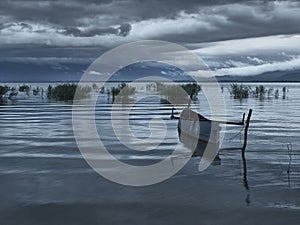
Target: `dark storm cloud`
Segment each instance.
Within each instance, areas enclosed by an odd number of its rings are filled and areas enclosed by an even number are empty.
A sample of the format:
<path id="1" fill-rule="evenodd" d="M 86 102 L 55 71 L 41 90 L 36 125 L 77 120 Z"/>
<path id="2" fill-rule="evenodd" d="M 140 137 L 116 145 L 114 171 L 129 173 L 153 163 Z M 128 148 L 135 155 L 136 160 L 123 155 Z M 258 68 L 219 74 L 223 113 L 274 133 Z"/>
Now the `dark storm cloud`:
<path id="1" fill-rule="evenodd" d="M 233 0 L 229 1 L 215 0 L 191 0 L 187 1 L 177 0 L 150 0 L 114 0 L 99 1 L 93 0 L 72 0 L 60 1 L 56 0 L 48 1 L 37 1 L 15 0 L 11 1 L 5 0 L 0 2 L 0 12 L 2 15 L 10 17 L 11 20 L 20 21 L 25 21 L 50 23 L 59 26 L 71 26 L 86 25 L 85 19 L 92 19 L 100 15 L 103 16 L 113 16 L 116 23 L 116 20 L 119 24 L 121 20 L 130 21 L 134 20 L 137 21 L 154 18 L 162 17 L 171 18 L 176 17 L 177 13 L 181 11 L 185 11 L 189 13 L 193 12 L 197 12 L 199 8 L 207 6 L 227 4 L 239 2 L 240 3 L 244 1 L 237 1 Z"/>
<path id="2" fill-rule="evenodd" d="M 267 25 L 272 29 L 276 31 L 275 26 L 279 26 L 285 30 L 292 29 L 290 33 L 295 31 L 294 24 L 287 26 L 283 26 L 290 21 L 290 15 L 282 15 L 277 17 L 272 17 L 275 2 L 269 1 L 238 1 L 232 0 L 228 1 L 216 0 L 206 0 L 202 1 L 196 0 L 187 1 L 177 0 L 153 0 L 149 1 L 145 0 L 114 0 L 108 0 L 102 1 L 90 0 L 58 1 L 54 0 L 50 1 L 17 1 L 0 1 L 0 14 L 12 22 L 19 22 L 28 21 L 34 23 L 43 23 L 50 24 L 56 28 L 87 26 L 99 26 L 101 23 L 103 28 L 97 28 L 100 34 L 104 28 L 103 33 L 114 33 L 113 29 L 109 27 L 124 23 L 128 24 L 139 21 L 156 18 L 169 18 L 177 19 L 178 13 L 183 11 L 187 13 L 196 13 L 208 6 L 207 13 L 209 14 L 213 13 L 222 15 L 229 21 L 236 25 L 235 29 L 239 27 L 243 33 L 241 25 L 253 27 L 254 26 L 260 27 Z M 234 3 L 249 5 L 258 9 L 262 15 L 267 17 L 264 19 L 255 15 L 251 18 L 248 12 L 240 11 L 235 5 L 230 5 Z M 228 10 L 225 6 L 222 10 L 209 10 L 209 7 L 214 7 L 219 5 L 228 5 Z M 74 36 L 80 33 L 77 31 L 73 30 Z M 270 17 L 268 22 L 268 15 L 272 16 Z M 227 33 L 232 33 L 230 29 Z M 86 36 L 91 36 L 91 33 Z"/>
<path id="3" fill-rule="evenodd" d="M 60 1 L 0 1 L 0 13 L 4 16 L 9 17 L 9 20 L 18 21 L 26 21 L 43 23 L 47 23 L 56 24 L 56 25 L 74 23 L 78 17 L 84 15 L 84 7 L 79 5 L 69 4 L 63 1 L 59 2 Z"/>
<path id="4" fill-rule="evenodd" d="M 180 22 L 184 22 L 184 20 L 180 20 L 180 16 L 175 17 L 174 21 L 178 20 L 178 30 L 173 30 L 170 32 L 162 32 L 162 34 L 156 38 L 183 43 L 193 43 L 219 41 L 244 38 L 259 37 L 274 35 L 296 34 L 300 33 L 300 28 L 299 24 L 300 20 L 300 16 L 299 12 L 300 8 L 300 3 L 292 1 L 258 1 L 246 2 L 242 4 L 230 4 L 230 1 L 226 1 L 226 4 L 214 5 L 214 7 L 204 7 L 194 8 L 190 11 L 185 11 L 185 14 L 190 15 L 194 23 L 186 24 L 186 27 L 191 27 L 191 29 L 180 32 Z M 198 27 L 194 25 L 198 22 L 205 22 L 206 26 Z M 218 1 L 218 4 L 222 3 Z"/>
<path id="5" fill-rule="evenodd" d="M 67 35 L 71 35 L 75 37 L 92 37 L 97 35 L 116 34 L 114 35 L 124 36 L 124 37 L 128 35 L 131 29 L 131 25 L 129 24 L 121 24 L 121 25 L 115 28 L 111 27 L 103 28 L 94 28 L 86 30 L 80 30 L 79 28 L 75 27 L 68 27 L 59 32 L 60 33 Z"/>
<path id="6" fill-rule="evenodd" d="M 124 36 L 124 37 L 128 35 L 131 29 L 131 25 L 129 24 L 122 24 L 118 29 L 118 31 L 119 35 Z"/>
<path id="7" fill-rule="evenodd" d="M 34 0 L 1 0 L 0 5 L 0 61 L 9 56 L 11 61 L 20 61 L 20 56 L 23 64 L 28 56 L 28 63 L 43 57 L 47 60 L 41 60 L 45 63 L 56 58 L 62 58 L 66 61 L 75 58 L 95 58 L 107 50 L 120 44 L 141 39 L 153 39 L 171 41 L 188 46 L 200 46 L 201 43 L 237 39 L 246 39 L 256 37 L 265 37 L 277 35 L 292 35 L 300 33 L 300 13 L 300 3 L 295 1 L 252 1 L 222 0 L 107 0 L 100 1 L 96 0 L 50 0 L 46 1 Z M 200 47 L 207 48 L 214 43 L 208 43 Z M 232 45 L 233 50 L 238 51 L 238 45 Z M 288 49 L 292 48 L 286 44 Z"/>
<path id="8" fill-rule="evenodd" d="M 0 24 L 0 31 L 4 29 L 11 28 L 17 26 L 19 26 L 21 30 L 22 29 L 27 29 L 31 30 L 32 28 L 32 26 L 31 25 L 26 23 L 21 22 L 19 23 L 12 23 L 4 24 Z"/>
<path id="9" fill-rule="evenodd" d="M 2 16 L 0 28 L 4 29 L 7 23 L 15 23 L 40 24 L 47 25 L 62 34 L 69 35 L 76 37 L 91 37 L 97 35 L 113 34 L 121 36 L 127 36 L 132 26 L 136 23 L 153 19 L 168 19 L 180 22 L 180 13 L 202 15 L 196 20 L 208 22 L 209 26 L 205 28 L 190 30 L 183 33 L 178 30 L 176 37 L 172 32 L 159 33 L 150 37 L 154 38 L 180 42 L 199 42 L 252 37 L 281 34 L 291 34 L 300 32 L 299 21 L 299 16 L 290 13 L 286 8 L 291 8 L 300 9 L 299 3 L 291 1 L 239 1 L 231 0 L 227 1 L 217 0 L 206 0 L 202 1 L 196 0 L 185 1 L 179 0 L 153 0 L 149 1 L 143 0 L 107 0 L 103 1 L 89 0 L 85 1 L 74 0 L 58 1 L 54 0 L 50 1 L 0 1 L 0 15 Z M 223 20 L 217 19 L 217 16 L 222 17 Z M 287 4 L 281 6 L 280 3 Z M 41 32 L 44 30 L 40 30 L 36 32 Z M 291 5 L 286 6 L 289 2 Z M 284 7 L 283 11 L 279 10 Z"/>

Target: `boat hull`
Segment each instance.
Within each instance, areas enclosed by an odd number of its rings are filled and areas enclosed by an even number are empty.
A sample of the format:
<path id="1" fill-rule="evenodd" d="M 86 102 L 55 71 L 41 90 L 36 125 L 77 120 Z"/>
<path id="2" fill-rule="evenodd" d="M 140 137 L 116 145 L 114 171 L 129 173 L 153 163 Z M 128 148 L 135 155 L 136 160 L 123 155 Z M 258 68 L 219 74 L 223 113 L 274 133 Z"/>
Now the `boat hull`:
<path id="1" fill-rule="evenodd" d="M 217 152 L 219 148 L 219 137 L 220 127 L 218 122 L 212 121 L 189 109 L 184 109 L 180 115 L 180 118 L 178 124 L 178 130 L 179 140 L 186 146 L 193 151 L 193 156 L 202 156 L 206 148 L 212 149 Z"/>

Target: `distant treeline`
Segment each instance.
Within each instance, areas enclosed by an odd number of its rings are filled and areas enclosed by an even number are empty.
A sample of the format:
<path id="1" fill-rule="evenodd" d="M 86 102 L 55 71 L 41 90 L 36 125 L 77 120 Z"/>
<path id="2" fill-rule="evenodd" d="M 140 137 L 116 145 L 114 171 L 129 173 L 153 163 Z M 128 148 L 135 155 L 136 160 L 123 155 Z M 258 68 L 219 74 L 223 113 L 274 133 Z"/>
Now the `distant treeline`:
<path id="1" fill-rule="evenodd" d="M 9 100 L 13 100 L 13 97 L 18 95 L 18 93 L 23 92 L 28 96 L 32 95 L 37 96 L 41 96 L 41 98 L 44 98 L 44 93 L 46 98 L 52 101 L 73 101 L 76 96 L 76 100 L 87 98 L 89 98 L 92 90 L 98 92 L 102 94 L 106 93 L 108 98 L 113 102 L 121 100 L 124 101 L 130 96 L 135 93 L 135 87 L 132 87 L 127 84 L 123 82 L 114 87 L 109 88 L 105 89 L 104 87 L 98 87 L 95 83 L 90 86 L 89 85 L 83 86 L 76 84 L 62 84 L 54 86 L 49 85 L 46 91 L 42 88 L 38 87 L 32 88 L 31 86 L 24 84 L 18 86 L 18 88 L 15 87 L 3 86 L 0 85 L 0 103 L 2 104 Z"/>
<path id="2" fill-rule="evenodd" d="M 17 87 L 12 87 L 5 85 L 0 85 L 0 103 L 2 104 L 9 100 L 14 100 L 20 91 L 28 95 L 41 96 L 41 98 L 47 97 L 49 100 L 60 101 L 72 101 L 76 95 L 76 99 L 82 99 L 90 97 L 91 91 L 107 95 L 107 99 L 112 102 L 120 101 L 124 102 L 131 96 L 135 94 L 136 88 L 131 86 L 124 82 L 110 88 L 98 87 L 95 83 L 89 86 L 81 86 L 77 84 L 62 84 L 55 86 L 49 85 L 45 92 L 43 88 L 37 87 L 33 88 L 29 85 L 23 84 Z M 192 92 L 194 100 L 201 90 L 201 86 L 196 83 L 192 83 L 173 85 L 165 84 L 161 82 L 146 85 L 146 90 L 150 91 L 153 90 L 158 92 L 162 96 L 165 101 L 170 102 L 185 103 Z M 260 85 L 252 87 L 248 85 L 233 83 L 228 88 L 229 93 L 234 99 L 257 98 L 259 99 L 272 98 L 278 99 L 280 94 L 284 100 L 286 97 L 288 91 L 286 87 L 282 87 L 282 89 L 267 88 L 263 85 Z M 222 92 L 224 88 L 222 85 Z"/>
<path id="3" fill-rule="evenodd" d="M 116 86 L 108 88 L 99 87 L 94 83 L 89 86 L 81 86 L 77 84 L 62 84 L 54 86 L 49 85 L 46 91 L 39 87 L 33 88 L 30 86 L 25 84 L 19 85 L 18 89 L 14 88 L 16 87 L 0 86 L 0 100 L 3 104 L 4 100 L 3 95 L 9 95 L 8 99 L 18 94 L 18 92 L 22 92 L 29 96 L 30 95 L 40 95 L 44 99 L 44 92 L 46 97 L 50 100 L 55 101 L 73 101 L 75 96 L 77 100 L 78 99 L 89 98 L 92 90 L 99 93 L 103 94 L 107 93 L 107 99 L 112 102 L 125 101 L 131 96 L 135 94 L 136 88 L 131 86 L 124 82 L 122 82 Z M 157 82 L 147 86 L 147 90 L 154 89 L 162 96 L 168 101 L 174 100 L 174 99 L 186 101 L 189 96 L 192 92 L 195 99 L 201 90 L 201 86 L 195 83 L 176 85 L 168 85 L 158 82 Z"/>

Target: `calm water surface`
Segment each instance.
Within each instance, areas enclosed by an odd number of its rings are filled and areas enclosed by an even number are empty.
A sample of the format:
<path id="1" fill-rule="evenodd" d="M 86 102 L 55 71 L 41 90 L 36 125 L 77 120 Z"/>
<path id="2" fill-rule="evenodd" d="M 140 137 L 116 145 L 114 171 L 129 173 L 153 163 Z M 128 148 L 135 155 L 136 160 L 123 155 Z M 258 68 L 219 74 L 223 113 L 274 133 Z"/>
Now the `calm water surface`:
<path id="1" fill-rule="evenodd" d="M 46 177 L 58 174 L 72 174 L 76 176 L 84 176 L 84 174 L 93 173 L 82 158 L 75 141 L 72 128 L 72 107 L 71 103 L 51 102 L 38 96 L 28 96 L 20 94 L 16 100 L 0 106 L 0 173 L 1 177 L 13 176 L 21 180 L 18 187 L 11 188 L 11 194 L 16 201 L 29 203 L 33 201 L 39 202 L 68 201 L 67 195 L 51 195 L 51 186 L 60 186 L 63 181 L 59 179 L 53 179 L 55 182 L 47 186 Z M 262 100 L 253 98 L 242 100 L 232 99 L 227 89 L 228 84 L 224 84 L 223 93 L 226 104 L 227 115 L 219 115 L 219 119 L 226 118 L 231 121 L 240 121 L 243 113 L 252 107 L 253 113 L 249 131 L 247 151 L 247 179 L 251 190 L 258 190 L 262 188 L 294 190 L 293 198 L 280 197 L 275 200 L 264 200 L 259 194 L 252 196 L 252 204 L 261 205 L 265 207 L 284 208 L 299 210 L 300 206 L 299 196 L 300 190 L 300 84 L 296 83 L 265 83 L 265 87 L 279 88 L 279 98 L 269 97 Z M 136 103 L 130 113 L 130 124 L 133 132 L 137 137 L 144 139 L 150 136 L 149 123 L 153 118 L 163 119 L 166 124 L 167 132 L 164 141 L 154 150 L 147 152 L 138 152 L 127 149 L 114 138 L 110 124 L 110 116 L 111 104 L 106 95 L 99 95 L 96 111 L 96 121 L 98 132 L 109 150 L 120 160 L 130 160 L 134 164 L 139 164 L 139 160 L 149 159 L 152 163 L 160 160 L 171 153 L 178 143 L 177 122 L 169 119 L 171 110 L 170 105 L 161 103 L 158 97 L 152 96 L 141 100 Z M 243 164 L 238 150 L 220 150 L 221 165 L 213 165 L 209 171 L 215 176 L 224 178 L 229 181 L 238 181 L 243 189 Z M 243 136 L 240 127 L 226 126 L 224 141 L 222 145 L 223 149 L 242 147 Z M 204 95 L 201 91 L 198 97 L 196 110 L 209 118 L 210 112 Z M 190 170 L 183 170 L 173 177 L 202 175 L 195 166 Z M 30 184 L 26 183 L 24 176 L 33 176 L 38 178 L 36 190 L 30 190 Z M 152 124 L 153 132 L 160 132 L 161 127 L 159 121 Z M 138 86 L 135 98 L 142 94 L 144 89 Z M 288 91 L 285 98 L 283 98 L 282 87 L 287 87 Z M 119 104 L 120 113 L 126 108 L 126 104 Z M 36 194 L 44 188 L 48 189 L 47 194 Z M 200 159 L 193 159 L 189 163 L 197 165 Z M 286 173 L 291 156 L 290 175 Z M 48 84 L 30 84 L 34 87 L 38 85 L 46 88 Z M 93 196 L 82 196 L 81 200 L 88 199 L 93 199 Z M 289 154 L 287 145 L 292 150 Z M 156 144 L 155 140 L 148 145 Z M 254 87 L 258 84 L 248 84 Z M 183 152 L 187 150 L 182 146 Z"/>

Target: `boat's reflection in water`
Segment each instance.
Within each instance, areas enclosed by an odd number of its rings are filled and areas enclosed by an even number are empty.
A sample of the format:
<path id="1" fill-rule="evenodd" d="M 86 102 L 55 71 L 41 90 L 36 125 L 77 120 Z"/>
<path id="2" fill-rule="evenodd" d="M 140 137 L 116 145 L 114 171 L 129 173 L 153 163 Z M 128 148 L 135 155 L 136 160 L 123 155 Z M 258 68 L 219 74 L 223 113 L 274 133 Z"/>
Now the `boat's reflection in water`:
<path id="1" fill-rule="evenodd" d="M 184 146 L 191 150 L 192 153 L 193 151 L 193 157 L 202 157 L 205 150 L 208 149 L 215 148 L 219 148 L 219 145 L 215 143 L 210 143 L 202 141 L 199 139 L 190 136 L 180 132 L 180 129 L 178 129 L 178 133 L 180 141 L 181 142 L 182 142 Z M 245 202 L 247 206 L 249 206 L 251 202 L 250 188 L 249 185 L 247 174 L 247 161 L 245 156 L 242 156 L 243 166 L 243 185 L 245 189 L 247 194 L 246 195 Z M 212 163 L 214 165 L 221 165 L 221 159 L 218 153 Z"/>
<path id="2" fill-rule="evenodd" d="M 209 150 L 213 149 L 216 151 L 218 151 L 219 147 L 219 143 L 210 143 L 186 134 L 187 133 L 182 132 L 179 126 L 178 128 L 178 136 L 181 143 L 190 150 L 191 150 L 192 156 L 193 157 L 202 157 L 205 151 L 205 150 Z M 221 164 L 221 160 L 219 156 L 219 154 L 217 154 L 213 162 L 215 164 Z"/>
<path id="3" fill-rule="evenodd" d="M 180 142 L 184 144 L 187 148 L 191 150 L 191 154 L 195 157 L 198 156 L 203 158 L 201 160 L 207 161 L 206 165 L 209 166 L 211 163 L 221 165 L 221 160 L 219 156 L 220 146 L 220 131 L 221 129 L 220 124 L 229 124 L 234 125 L 245 126 L 244 137 L 244 144 L 241 149 L 243 164 L 243 184 L 247 194 L 245 201 L 247 205 L 250 205 L 250 190 L 247 175 L 247 165 L 245 153 L 245 149 L 247 144 L 247 133 L 249 125 L 252 112 L 252 109 L 250 109 L 247 117 L 246 123 L 244 124 L 245 114 L 243 114 L 242 122 L 237 122 L 215 121 L 208 119 L 205 117 L 189 108 L 190 103 L 189 101 L 188 107 L 182 110 L 179 117 L 174 116 L 174 108 L 172 111 L 171 119 L 178 119 L 178 135 Z M 201 171 L 201 162 L 199 165 L 199 171 Z"/>

